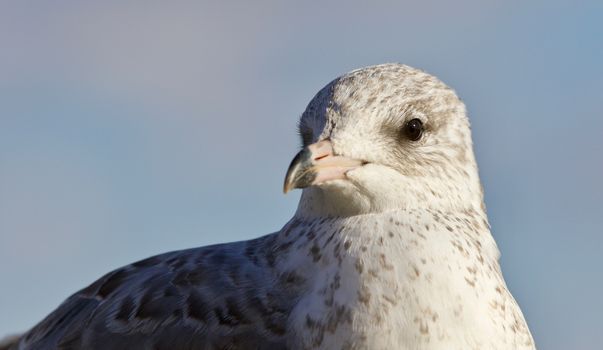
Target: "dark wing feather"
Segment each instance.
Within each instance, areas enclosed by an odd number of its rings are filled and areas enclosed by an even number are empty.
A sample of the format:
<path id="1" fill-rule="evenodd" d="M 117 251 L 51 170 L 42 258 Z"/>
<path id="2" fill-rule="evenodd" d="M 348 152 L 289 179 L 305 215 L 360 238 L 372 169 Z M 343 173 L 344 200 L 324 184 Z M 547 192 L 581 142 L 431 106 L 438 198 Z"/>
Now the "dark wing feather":
<path id="1" fill-rule="evenodd" d="M 271 349 L 285 349 L 286 319 L 297 297 L 296 288 L 283 288 L 283 278 L 274 271 L 274 236 L 270 235 L 256 240 L 219 245 L 169 253 L 149 258 L 111 272 L 69 298 L 44 320 L 21 338 L 21 346 L 26 349 Z"/>

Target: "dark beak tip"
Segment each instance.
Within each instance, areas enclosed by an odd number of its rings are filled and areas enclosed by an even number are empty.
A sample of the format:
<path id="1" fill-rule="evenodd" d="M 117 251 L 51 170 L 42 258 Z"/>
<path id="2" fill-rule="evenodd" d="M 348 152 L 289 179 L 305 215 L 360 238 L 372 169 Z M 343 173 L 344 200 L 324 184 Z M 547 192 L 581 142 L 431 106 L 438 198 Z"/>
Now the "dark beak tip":
<path id="1" fill-rule="evenodd" d="M 294 187 L 294 183 L 293 178 L 294 172 L 293 172 L 291 167 L 290 167 L 287 172 L 283 185 L 283 193 L 286 194 Z"/>
<path id="2" fill-rule="evenodd" d="M 310 186 L 315 178 L 317 176 L 312 169 L 312 152 L 306 147 L 296 154 L 296 155 L 291 162 L 287 171 L 284 182 L 283 191 L 285 194 L 296 188 L 304 188 Z"/>

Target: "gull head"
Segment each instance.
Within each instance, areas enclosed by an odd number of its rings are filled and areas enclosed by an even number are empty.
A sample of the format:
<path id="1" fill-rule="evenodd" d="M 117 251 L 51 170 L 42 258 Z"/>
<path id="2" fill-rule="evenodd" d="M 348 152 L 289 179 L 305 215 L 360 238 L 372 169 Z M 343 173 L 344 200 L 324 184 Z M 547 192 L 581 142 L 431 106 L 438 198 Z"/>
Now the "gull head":
<path id="1" fill-rule="evenodd" d="M 382 212 L 400 209 L 469 210 L 483 210 L 482 192 L 472 146 L 471 133 L 465 107 L 454 91 L 432 75 L 405 65 L 385 64 L 355 70 L 334 80 L 321 89 L 310 102 L 299 120 L 299 132 L 302 142 L 302 148 L 292 161 L 285 177 L 284 192 L 300 187 L 303 191 L 296 215 L 310 217 L 341 217 Z"/>

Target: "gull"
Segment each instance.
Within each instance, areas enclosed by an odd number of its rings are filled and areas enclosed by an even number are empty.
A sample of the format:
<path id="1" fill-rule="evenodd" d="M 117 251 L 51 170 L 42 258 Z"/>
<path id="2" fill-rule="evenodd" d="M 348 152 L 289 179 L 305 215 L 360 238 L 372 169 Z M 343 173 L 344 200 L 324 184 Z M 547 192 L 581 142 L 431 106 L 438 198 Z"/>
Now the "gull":
<path id="1" fill-rule="evenodd" d="M 499 251 L 490 232 L 465 106 L 452 89 L 433 76 L 402 64 L 385 64 L 355 70 L 328 83 L 309 103 L 298 124 L 303 146 L 293 159 L 285 176 L 284 191 L 303 189 L 297 211 L 280 231 L 255 239 L 164 253 L 114 270 L 69 297 L 59 307 L 29 331 L 6 341 L 0 349 L 407 349 L 419 350 L 454 349 L 536 349 L 520 308 L 508 290 L 499 265 Z"/>

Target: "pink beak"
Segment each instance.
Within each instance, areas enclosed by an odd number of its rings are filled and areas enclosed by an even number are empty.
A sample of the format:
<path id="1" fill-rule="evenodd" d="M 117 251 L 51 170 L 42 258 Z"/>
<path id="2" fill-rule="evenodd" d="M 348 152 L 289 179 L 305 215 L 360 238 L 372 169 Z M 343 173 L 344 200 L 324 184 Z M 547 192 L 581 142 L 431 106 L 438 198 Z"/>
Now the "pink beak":
<path id="1" fill-rule="evenodd" d="M 283 191 L 286 193 L 292 189 L 297 188 L 303 188 L 323 183 L 330 180 L 346 178 L 346 173 L 365 164 L 366 162 L 341 156 L 334 155 L 331 142 L 327 139 L 310 145 L 302 149 L 293 159 L 288 169 L 285 179 Z"/>

